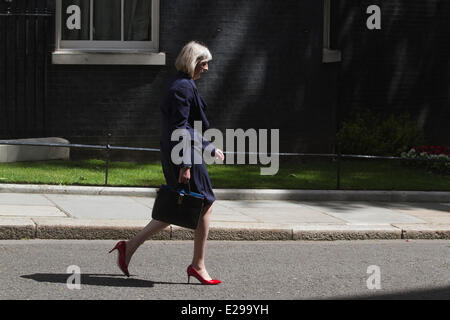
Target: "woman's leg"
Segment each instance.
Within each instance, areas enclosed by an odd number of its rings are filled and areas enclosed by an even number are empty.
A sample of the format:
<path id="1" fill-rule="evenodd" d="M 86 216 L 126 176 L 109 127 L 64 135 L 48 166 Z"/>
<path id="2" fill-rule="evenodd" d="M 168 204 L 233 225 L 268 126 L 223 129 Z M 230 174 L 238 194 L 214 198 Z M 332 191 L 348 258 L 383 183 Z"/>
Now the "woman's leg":
<path id="1" fill-rule="evenodd" d="M 213 206 L 212 204 L 204 207 L 203 211 L 200 217 L 198 226 L 194 234 L 194 253 L 192 261 L 192 267 L 197 270 L 202 277 L 207 280 L 211 280 L 211 278 L 206 270 L 205 263 L 205 257 L 206 241 L 208 237 L 210 221 Z"/>
<path id="2" fill-rule="evenodd" d="M 126 243 L 126 264 L 128 265 L 133 255 L 138 248 L 148 239 L 153 235 L 167 228 L 171 224 L 164 223 L 156 220 L 152 220 L 147 226 Z"/>

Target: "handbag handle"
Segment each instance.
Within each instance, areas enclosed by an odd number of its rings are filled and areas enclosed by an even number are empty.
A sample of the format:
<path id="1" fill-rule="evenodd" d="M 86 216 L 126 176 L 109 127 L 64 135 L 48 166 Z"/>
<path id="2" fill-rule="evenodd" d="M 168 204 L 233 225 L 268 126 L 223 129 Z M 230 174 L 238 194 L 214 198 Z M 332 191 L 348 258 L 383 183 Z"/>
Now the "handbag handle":
<path id="1" fill-rule="evenodd" d="M 178 183 L 177 191 L 178 190 L 183 190 L 187 193 L 185 194 L 189 194 L 191 193 L 190 189 L 190 185 L 189 183 L 185 184 L 181 183 Z"/>

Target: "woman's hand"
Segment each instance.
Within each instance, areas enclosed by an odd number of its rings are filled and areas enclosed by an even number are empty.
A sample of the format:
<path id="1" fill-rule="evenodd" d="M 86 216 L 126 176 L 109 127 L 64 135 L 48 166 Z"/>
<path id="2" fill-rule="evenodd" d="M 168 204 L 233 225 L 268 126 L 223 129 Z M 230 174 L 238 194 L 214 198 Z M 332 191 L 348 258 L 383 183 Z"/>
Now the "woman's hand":
<path id="1" fill-rule="evenodd" d="M 218 159 L 220 158 L 223 162 L 225 158 L 223 151 L 219 149 L 216 149 L 215 154 L 215 158 Z"/>
<path id="2" fill-rule="evenodd" d="M 178 182 L 184 184 L 188 184 L 190 179 L 190 167 L 184 167 L 186 168 L 181 168 L 180 170 Z"/>

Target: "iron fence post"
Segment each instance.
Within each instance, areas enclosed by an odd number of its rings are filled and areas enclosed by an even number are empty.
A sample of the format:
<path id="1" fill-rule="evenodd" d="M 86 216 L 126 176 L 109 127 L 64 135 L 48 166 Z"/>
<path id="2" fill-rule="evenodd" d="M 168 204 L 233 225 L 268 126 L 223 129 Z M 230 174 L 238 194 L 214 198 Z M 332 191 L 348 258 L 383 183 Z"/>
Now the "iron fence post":
<path id="1" fill-rule="evenodd" d="M 340 190 L 341 184 L 341 162 L 342 156 L 339 148 L 337 148 L 337 156 L 338 154 L 337 161 L 337 190 Z"/>
<path id="2" fill-rule="evenodd" d="M 106 153 L 106 157 L 105 174 L 105 186 L 108 185 L 108 176 L 109 170 L 110 152 L 110 142 L 111 134 L 110 132 L 107 136 Z"/>

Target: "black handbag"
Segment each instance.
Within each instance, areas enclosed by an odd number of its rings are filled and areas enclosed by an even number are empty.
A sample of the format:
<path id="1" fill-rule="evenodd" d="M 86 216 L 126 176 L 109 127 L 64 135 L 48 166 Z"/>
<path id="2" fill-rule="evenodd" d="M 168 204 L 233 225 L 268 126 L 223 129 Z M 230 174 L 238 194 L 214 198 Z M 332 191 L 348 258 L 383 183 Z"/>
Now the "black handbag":
<path id="1" fill-rule="evenodd" d="M 180 184 L 177 189 L 163 184 L 157 193 L 152 212 L 152 218 L 159 221 L 186 228 L 195 230 L 197 227 L 200 215 L 204 205 L 204 195 L 192 192 L 190 192 L 189 184 L 186 184 L 186 190 L 180 186 L 184 186 Z"/>

